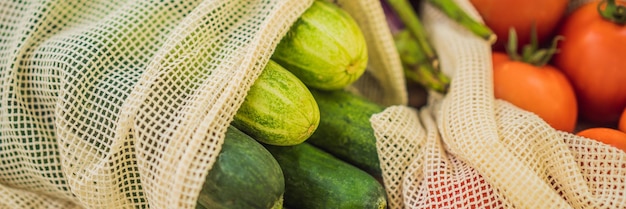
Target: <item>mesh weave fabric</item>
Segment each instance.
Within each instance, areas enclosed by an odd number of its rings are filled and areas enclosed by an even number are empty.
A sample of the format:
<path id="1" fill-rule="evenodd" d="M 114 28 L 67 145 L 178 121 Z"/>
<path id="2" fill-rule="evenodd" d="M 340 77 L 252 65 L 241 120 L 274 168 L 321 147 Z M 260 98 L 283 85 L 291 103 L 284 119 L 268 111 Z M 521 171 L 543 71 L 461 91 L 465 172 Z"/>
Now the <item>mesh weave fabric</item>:
<path id="1" fill-rule="evenodd" d="M 196 199 L 206 176 L 220 151 L 226 129 L 250 87 L 267 62 L 276 44 L 302 12 L 311 4 L 312 0 L 259 0 L 253 1 L 231 0 L 183 1 L 69 1 L 50 0 L 46 1 L 0 1 L 0 161 L 0 208 L 194 208 Z M 369 94 L 372 99 L 389 104 L 405 104 L 406 98 L 403 83 L 395 81 L 402 73 L 399 62 L 394 62 L 393 44 L 378 1 L 368 0 L 355 4 L 340 0 L 340 5 L 353 14 L 367 14 L 355 17 L 362 26 L 372 51 L 366 84 L 377 85 L 386 94 Z"/>
<path id="2" fill-rule="evenodd" d="M 442 70 L 452 77 L 451 91 L 445 96 L 430 92 L 428 105 L 418 110 L 403 106 L 391 106 L 370 118 L 376 135 L 384 182 L 392 209 L 405 208 L 626 208 L 626 153 L 611 146 L 553 129 L 537 116 L 502 100 L 494 100 L 493 93 L 490 47 L 488 43 L 476 37 L 428 4 L 424 4 L 422 13 L 425 26 L 440 57 Z M 468 1 L 457 1 L 459 5 L 475 17 L 479 17 Z M 577 6 L 583 1 L 571 1 Z"/>

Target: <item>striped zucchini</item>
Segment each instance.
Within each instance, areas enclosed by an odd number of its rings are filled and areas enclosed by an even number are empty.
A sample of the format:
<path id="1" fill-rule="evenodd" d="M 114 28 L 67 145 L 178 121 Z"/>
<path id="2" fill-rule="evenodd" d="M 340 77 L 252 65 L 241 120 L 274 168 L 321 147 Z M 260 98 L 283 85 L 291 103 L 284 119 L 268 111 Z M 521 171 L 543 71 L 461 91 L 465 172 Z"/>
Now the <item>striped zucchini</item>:
<path id="1" fill-rule="evenodd" d="M 320 116 L 319 110 L 316 102 L 309 90 L 298 78 L 278 64 L 270 60 L 259 77 L 249 90 L 245 99 L 238 111 L 234 117 L 233 125 L 258 141 L 268 144 L 282 146 L 295 145 L 303 142 L 309 138 L 312 133 L 316 130 L 319 124 Z"/>
<path id="2" fill-rule="evenodd" d="M 287 34 L 283 37 L 273 53 L 272 58 L 303 81 L 309 87 L 326 90 L 334 90 L 341 89 L 353 83 L 364 73 L 368 60 L 367 48 L 364 36 L 355 20 L 345 11 L 332 3 L 317 0 L 311 5 L 291 27 Z"/>

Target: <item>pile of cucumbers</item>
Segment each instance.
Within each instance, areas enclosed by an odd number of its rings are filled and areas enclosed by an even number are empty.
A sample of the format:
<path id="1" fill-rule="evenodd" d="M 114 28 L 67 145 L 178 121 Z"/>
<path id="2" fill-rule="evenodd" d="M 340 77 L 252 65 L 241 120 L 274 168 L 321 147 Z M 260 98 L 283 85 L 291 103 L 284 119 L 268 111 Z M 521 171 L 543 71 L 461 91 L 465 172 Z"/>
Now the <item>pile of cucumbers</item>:
<path id="1" fill-rule="evenodd" d="M 367 66 L 368 56 L 365 38 L 354 19 L 340 7 L 326 1 L 316 0 L 298 19 L 279 43 L 262 73 L 251 87 L 226 134 L 224 144 L 215 164 L 207 177 L 197 203 L 197 208 L 251 209 L 288 208 L 306 209 L 311 208 L 387 208 L 385 189 L 380 181 L 381 173 L 374 134 L 369 119 L 374 114 L 383 111 L 383 107 L 371 101 L 344 90 L 364 73 Z"/>

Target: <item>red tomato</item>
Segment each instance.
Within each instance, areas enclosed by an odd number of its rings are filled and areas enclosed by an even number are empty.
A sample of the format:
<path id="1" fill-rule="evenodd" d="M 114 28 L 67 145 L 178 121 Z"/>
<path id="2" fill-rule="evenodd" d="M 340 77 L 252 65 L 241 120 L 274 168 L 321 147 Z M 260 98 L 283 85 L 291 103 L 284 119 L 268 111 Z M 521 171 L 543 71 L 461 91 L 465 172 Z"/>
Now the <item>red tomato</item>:
<path id="1" fill-rule="evenodd" d="M 596 127 L 592 128 L 585 129 L 577 133 L 577 135 L 596 140 L 597 141 L 613 146 L 626 152 L 626 133 L 620 131 L 615 129 L 602 127 Z"/>
<path id="2" fill-rule="evenodd" d="M 579 103 L 580 117 L 596 124 L 606 124 L 615 123 L 626 106 L 626 27 L 603 19 L 599 14 L 597 8 L 597 2 L 583 5 L 566 18 L 559 33 L 566 38 L 560 43 L 560 52 L 556 54 L 553 60 L 556 67 L 560 69 L 567 75 L 575 89 Z"/>
<path id="3" fill-rule="evenodd" d="M 540 43 L 545 43 L 551 39 L 555 28 L 565 13 L 569 0 L 470 0 L 470 1 L 482 18 L 487 26 L 492 29 L 498 39 L 494 46 L 496 50 L 503 50 L 503 44 L 507 42 L 510 27 L 514 27 L 517 32 L 519 45 L 523 46 L 530 42 L 531 29 L 534 21 L 537 29 L 537 36 Z"/>
<path id="4" fill-rule="evenodd" d="M 493 69 L 498 68 L 499 65 L 504 63 L 509 62 L 511 61 L 507 54 L 503 53 L 495 52 L 497 53 L 492 53 L 492 59 Z"/>
<path id="5" fill-rule="evenodd" d="M 619 123 L 617 125 L 617 129 L 626 133 L 626 109 L 625 107 L 623 112 L 622 110 L 622 114 L 619 119 Z"/>
<path id="6" fill-rule="evenodd" d="M 428 192 L 428 198 L 425 204 L 430 207 L 422 207 L 425 208 L 466 208 L 471 209 L 480 208 L 485 209 L 498 208 L 502 208 L 502 201 L 492 197 L 494 192 L 492 186 L 486 183 L 482 176 L 469 177 L 459 176 L 455 177 L 447 175 L 434 175 L 436 176 L 427 177 L 426 181 Z M 423 205 L 415 205 L 420 207 Z"/>
<path id="7" fill-rule="evenodd" d="M 494 93 L 496 98 L 505 100 L 513 104 L 522 109 L 535 113 L 555 129 L 573 133 L 577 120 L 577 108 L 576 97 L 573 89 L 570 83 L 563 73 L 554 67 L 549 65 L 545 65 L 541 67 L 518 61 L 509 60 L 506 54 L 494 52 L 492 58 L 494 70 L 493 68 Z"/>

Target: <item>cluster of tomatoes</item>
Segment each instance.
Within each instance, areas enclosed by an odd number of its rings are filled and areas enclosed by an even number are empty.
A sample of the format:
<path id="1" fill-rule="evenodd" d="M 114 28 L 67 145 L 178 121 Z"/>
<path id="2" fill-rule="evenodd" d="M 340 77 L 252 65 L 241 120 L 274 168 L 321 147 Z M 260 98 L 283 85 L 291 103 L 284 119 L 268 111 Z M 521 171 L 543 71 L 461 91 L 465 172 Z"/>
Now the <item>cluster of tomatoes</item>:
<path id="1" fill-rule="evenodd" d="M 626 0 L 598 0 L 583 4 L 569 11 L 570 0 L 535 0 L 513 1 L 491 0 L 470 0 L 487 25 L 498 37 L 498 41 L 493 45 L 494 91 L 496 98 L 506 100 L 521 108 L 535 113 L 556 129 L 580 135 L 612 145 L 626 151 Z"/>

